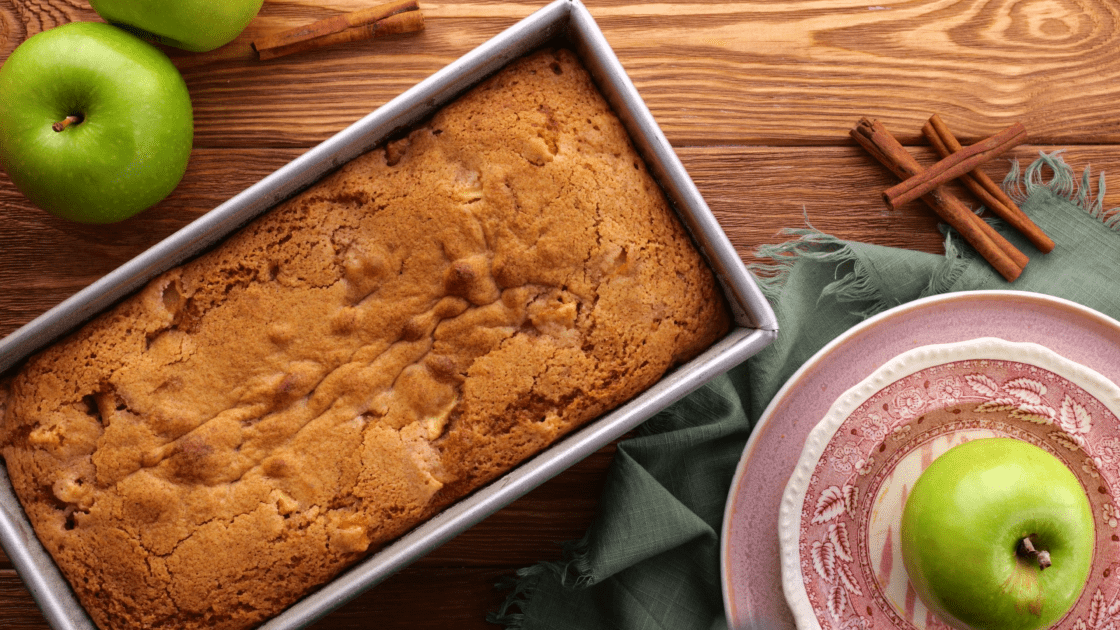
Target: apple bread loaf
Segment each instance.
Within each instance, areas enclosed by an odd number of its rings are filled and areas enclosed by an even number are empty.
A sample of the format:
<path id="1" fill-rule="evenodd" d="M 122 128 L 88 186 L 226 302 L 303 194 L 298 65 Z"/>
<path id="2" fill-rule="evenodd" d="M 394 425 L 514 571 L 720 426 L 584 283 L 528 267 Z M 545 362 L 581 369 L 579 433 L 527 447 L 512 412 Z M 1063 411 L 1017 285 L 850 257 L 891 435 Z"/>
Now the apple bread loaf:
<path id="1" fill-rule="evenodd" d="M 259 623 L 465 494 L 500 475 L 566 433 L 627 400 L 726 333 L 731 322 L 716 282 L 590 77 L 569 50 L 547 50 L 523 58 L 452 103 L 408 135 L 365 154 L 231 236 L 217 248 L 154 279 L 140 292 L 27 362 L 0 393 L 0 452 L 37 534 L 101 628 L 246 628 Z"/>

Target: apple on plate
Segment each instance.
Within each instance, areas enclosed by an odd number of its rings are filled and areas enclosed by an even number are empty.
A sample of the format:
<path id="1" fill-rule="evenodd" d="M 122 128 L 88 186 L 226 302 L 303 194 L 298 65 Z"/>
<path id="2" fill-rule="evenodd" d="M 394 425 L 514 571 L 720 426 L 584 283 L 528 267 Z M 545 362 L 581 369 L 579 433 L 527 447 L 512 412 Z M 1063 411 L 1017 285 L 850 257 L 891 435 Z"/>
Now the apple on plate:
<path id="1" fill-rule="evenodd" d="M 120 29 L 104 23 L 76 22 L 38 33 L 20 45 L 0 68 L 0 163 L 18 189 L 39 207 L 60 217 L 84 223 L 108 223 L 125 219 L 160 201 L 176 187 L 184 174 L 193 143 L 192 106 L 187 88 L 175 65 L 157 48 Z"/>
<path id="2" fill-rule="evenodd" d="M 142 38 L 189 51 L 202 52 L 215 49 L 235 39 L 245 28 L 261 9 L 264 0 L 89 0 L 92 7 L 105 20 L 135 33 Z"/>
<path id="3" fill-rule="evenodd" d="M 954 627 L 972 630 L 1028 630 L 1048 627 L 1064 616 L 1077 601 L 1086 582 L 1093 559 L 1095 536 L 1092 511 L 1082 484 L 1062 461 L 1037 446 L 1011 438 L 977 439 L 955 447 L 933 461 L 916 482 L 906 501 L 901 524 L 901 547 L 904 564 L 916 593 L 935 614 Z"/>

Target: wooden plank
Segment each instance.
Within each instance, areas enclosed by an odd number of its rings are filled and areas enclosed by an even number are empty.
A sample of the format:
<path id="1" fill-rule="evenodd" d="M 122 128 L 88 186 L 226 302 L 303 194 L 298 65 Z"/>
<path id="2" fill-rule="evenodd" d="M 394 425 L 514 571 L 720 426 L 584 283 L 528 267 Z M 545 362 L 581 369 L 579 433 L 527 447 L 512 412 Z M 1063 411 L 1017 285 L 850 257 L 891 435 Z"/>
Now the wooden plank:
<path id="1" fill-rule="evenodd" d="M 966 143 L 1020 120 L 1027 125 L 1034 142 L 1048 144 L 1120 144 L 1120 124 L 1114 114 L 1120 86 L 1120 5 L 1108 2 L 1072 3 L 964 2 L 892 0 L 874 5 L 847 0 L 824 6 L 814 0 L 715 3 L 592 1 L 586 3 L 674 146 L 698 144 L 832 144 L 860 115 L 873 115 L 904 132 L 908 143 L 918 138 L 922 120 L 939 112 Z M 545 2 L 491 2 L 424 3 L 429 25 L 423 33 L 375 40 L 268 62 L 227 60 L 247 54 L 253 37 L 367 4 L 362 0 L 269 2 L 244 34 L 210 64 L 198 55 L 169 51 L 184 71 L 196 111 L 196 147 L 307 146 L 326 138 L 508 26 Z M 0 3 L 0 22 L 6 33 L 0 52 L 5 58 L 16 42 L 42 29 L 72 19 L 95 19 L 85 7 L 73 0 Z"/>
<path id="2" fill-rule="evenodd" d="M 494 586 L 501 580 L 513 574 L 509 569 L 448 567 L 444 568 L 414 567 L 402 571 L 310 627 L 315 630 L 368 630 L 375 627 L 379 630 L 445 630 L 452 628 L 459 630 L 497 630 L 498 626 L 486 623 L 486 614 L 497 611 L 506 595 Z"/>
<path id="3" fill-rule="evenodd" d="M 0 619 L 3 619 L 3 627 L 7 630 L 51 630 L 23 583 L 12 569 L 2 568 L 0 572 Z"/>

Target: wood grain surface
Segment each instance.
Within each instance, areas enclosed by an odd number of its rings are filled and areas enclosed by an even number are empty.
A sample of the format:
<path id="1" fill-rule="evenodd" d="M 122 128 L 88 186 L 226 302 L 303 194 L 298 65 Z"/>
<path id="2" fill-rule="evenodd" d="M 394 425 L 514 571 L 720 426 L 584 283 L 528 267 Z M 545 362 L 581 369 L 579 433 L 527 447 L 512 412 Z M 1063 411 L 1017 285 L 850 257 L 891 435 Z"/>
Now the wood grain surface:
<path id="1" fill-rule="evenodd" d="M 896 181 L 849 140 L 847 133 L 862 115 L 881 119 L 926 165 L 935 161 L 919 130 L 931 113 L 939 113 L 966 145 L 1019 120 L 1027 126 L 1031 142 L 1008 155 L 1025 165 L 1041 151 L 1064 149 L 1064 159 L 1076 168 L 1120 174 L 1120 5 L 1112 0 L 780 0 L 584 1 L 740 254 L 749 261 L 756 246 L 781 240 L 780 230 L 807 224 L 841 237 L 931 252 L 942 251 L 935 218 L 917 202 L 891 212 L 882 201 L 881 191 Z M 0 336 L 4 336 L 546 3 L 512 1 L 421 2 L 428 24 L 424 32 L 331 48 L 265 62 L 254 61 L 249 43 L 256 37 L 370 5 L 365 0 L 269 0 L 242 36 L 225 48 L 201 55 L 166 49 L 186 79 L 195 109 L 195 146 L 185 179 L 169 198 L 143 214 L 112 226 L 83 226 L 56 219 L 31 206 L 0 171 Z M 495 628 L 483 620 L 502 600 L 492 584 L 522 566 L 559 556 L 559 542 L 580 536 L 593 518 L 613 447 L 607 447 L 316 624 L 319 630 L 350 628 Z M 30 35 L 70 21 L 99 19 L 84 0 L 0 0 L 0 62 Z M 48 626 L 8 561 L 0 555 L 0 628 L 43 629 Z M 998 181 L 1006 173 L 1009 161 L 1000 159 L 984 167 Z M 1120 207 L 1120 185 L 1105 195 L 1105 207 Z"/>

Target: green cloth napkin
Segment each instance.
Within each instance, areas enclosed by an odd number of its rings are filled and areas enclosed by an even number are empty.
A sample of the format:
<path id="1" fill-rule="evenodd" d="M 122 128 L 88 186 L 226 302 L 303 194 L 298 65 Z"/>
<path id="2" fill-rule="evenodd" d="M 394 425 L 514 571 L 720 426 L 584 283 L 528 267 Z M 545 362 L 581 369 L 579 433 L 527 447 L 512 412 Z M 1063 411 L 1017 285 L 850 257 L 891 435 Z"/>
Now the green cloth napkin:
<path id="1" fill-rule="evenodd" d="M 1087 169 L 1079 185 L 1059 153 L 1044 154 L 1021 174 L 1016 162 L 1004 185 L 1024 210 L 1057 244 L 1046 256 L 998 220 L 992 224 L 1031 259 L 1020 278 L 1010 285 L 968 246 L 959 245 L 955 233 L 946 235 L 944 256 L 841 240 L 813 230 L 790 230 L 791 242 L 760 248 L 759 255 L 774 262 L 754 268 L 780 322 L 778 340 L 752 358 L 643 424 L 634 438 L 621 441 L 606 480 L 597 518 L 583 538 L 564 545 L 562 561 L 540 563 L 519 571 L 504 606 L 487 620 L 521 630 L 626 629 L 706 630 L 726 627 L 720 579 L 719 542 L 724 506 L 732 477 L 752 427 L 776 392 L 801 365 L 829 341 L 871 315 L 920 297 L 953 291 L 1011 289 L 1045 293 L 1076 301 L 1120 320 L 1120 212 L 1103 210 L 1104 178 L 1100 178 L 1095 199 Z"/>

